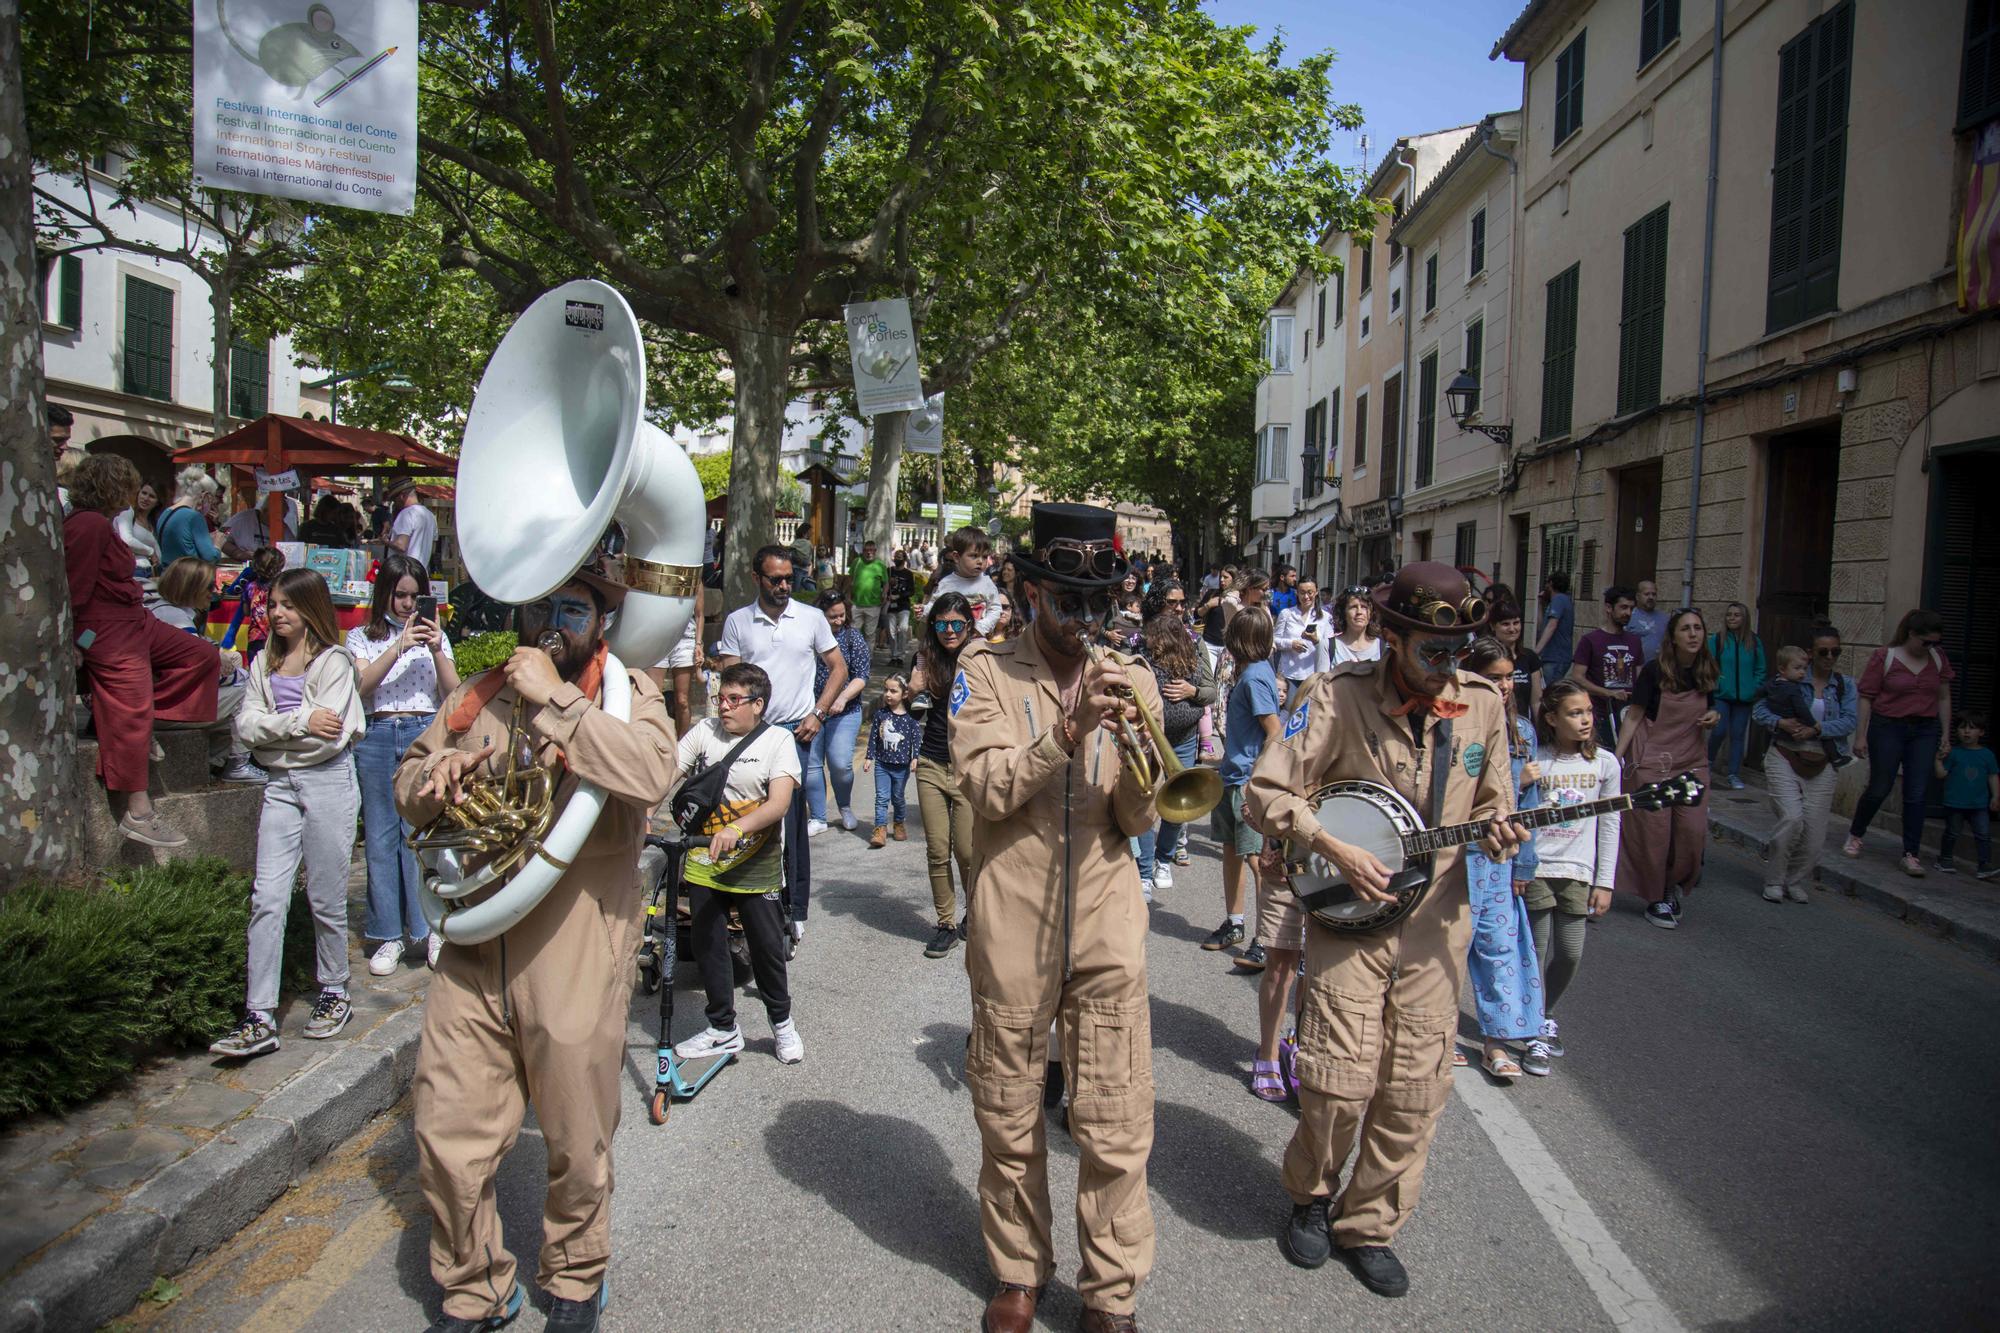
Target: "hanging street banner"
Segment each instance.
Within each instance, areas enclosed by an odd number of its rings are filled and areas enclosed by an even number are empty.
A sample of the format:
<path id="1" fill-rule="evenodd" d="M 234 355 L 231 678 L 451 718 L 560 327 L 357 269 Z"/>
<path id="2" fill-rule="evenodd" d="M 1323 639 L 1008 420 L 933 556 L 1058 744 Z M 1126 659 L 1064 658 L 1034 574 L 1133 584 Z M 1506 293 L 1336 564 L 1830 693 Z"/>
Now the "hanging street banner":
<path id="1" fill-rule="evenodd" d="M 890 411 L 916 411 L 924 406 L 916 343 L 908 301 L 898 298 L 845 305 L 843 311 L 848 335 L 859 413 L 866 418 Z"/>
<path id="2" fill-rule="evenodd" d="M 418 0 L 345 0 L 301 6 L 297 0 L 193 0 L 193 180 L 202 187 L 271 195 L 403 215 L 413 210 L 417 167 Z"/>
<path id="3" fill-rule="evenodd" d="M 942 420 L 944 393 L 929 395 L 922 407 L 911 412 L 907 420 L 904 448 L 905 453 L 940 455 L 942 449 Z"/>

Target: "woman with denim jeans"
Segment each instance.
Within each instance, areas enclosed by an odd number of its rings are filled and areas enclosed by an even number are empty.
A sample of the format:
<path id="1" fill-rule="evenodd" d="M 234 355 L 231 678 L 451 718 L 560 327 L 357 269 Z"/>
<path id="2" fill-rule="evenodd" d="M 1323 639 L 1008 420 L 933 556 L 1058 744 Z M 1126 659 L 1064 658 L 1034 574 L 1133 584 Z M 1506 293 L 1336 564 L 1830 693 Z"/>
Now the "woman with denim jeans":
<path id="1" fill-rule="evenodd" d="M 1176 578 L 1164 576 L 1155 579 L 1143 603 L 1144 613 L 1140 655 L 1155 672 L 1163 700 L 1161 727 L 1180 764 L 1191 767 L 1198 761 L 1200 715 L 1218 698 L 1214 675 L 1204 651 L 1189 630 L 1185 617 L 1187 602 L 1185 588 Z M 1154 890 L 1172 888 L 1175 854 L 1186 838 L 1186 825 L 1161 820 L 1134 839 L 1143 892 L 1150 903 Z"/>
<path id="2" fill-rule="evenodd" d="M 1859 857 L 1868 825 L 1888 799 L 1900 767 L 1903 791 L 1902 868 L 1908 874 L 1920 878 L 1925 872 L 1918 855 L 1933 767 L 1938 757 L 1948 754 L 1951 734 L 1951 683 L 1956 675 L 1942 647 L 1942 619 L 1934 610 L 1914 609 L 1903 617 L 1889 643 L 1872 653 L 1859 681 L 1859 716 L 1853 753 L 1870 761 L 1869 783 L 1855 811 L 1843 852 L 1850 858 Z"/>
<path id="3" fill-rule="evenodd" d="M 1722 722 L 1710 735 L 1708 749 L 1711 765 L 1716 763 L 1725 744 L 1728 751 L 1728 768 L 1724 779 L 1731 789 L 1743 789 L 1740 771 L 1753 705 L 1767 674 L 1766 656 L 1760 640 L 1750 627 L 1750 610 L 1741 602 L 1730 602 L 1724 611 L 1723 628 L 1710 635 L 1709 648 L 1719 664 L 1720 676 L 1712 702 Z"/>
<path id="4" fill-rule="evenodd" d="M 817 605 L 826 618 L 848 670 L 848 682 L 835 699 L 823 726 L 814 735 L 809 746 L 805 777 L 809 835 L 825 830 L 827 809 L 824 770 L 829 771 L 836 804 L 843 828 L 853 830 L 858 824 L 851 807 L 855 757 L 863 710 L 861 700 L 872 664 L 870 647 L 852 623 L 852 608 L 845 595 L 835 592 L 821 596 Z M 824 660 L 815 659 L 814 698 L 823 692 L 831 669 Z"/>
<path id="5" fill-rule="evenodd" d="M 364 939 L 376 942 L 368 967 L 374 976 L 392 975 L 405 954 L 406 940 L 425 948 L 429 966 L 436 967 L 441 941 L 431 931 L 418 902 L 418 863 L 404 839 L 409 830 L 396 811 L 393 788 L 395 772 L 409 746 L 428 726 L 440 702 L 460 683 L 452 650 L 435 621 L 417 617 L 417 600 L 427 588 L 427 573 L 410 557 L 393 551 L 382 560 L 373 588 L 369 621 L 349 631 L 344 644 L 359 666 L 359 690 L 367 715 L 367 729 L 355 749 L 361 794 L 368 884 Z"/>

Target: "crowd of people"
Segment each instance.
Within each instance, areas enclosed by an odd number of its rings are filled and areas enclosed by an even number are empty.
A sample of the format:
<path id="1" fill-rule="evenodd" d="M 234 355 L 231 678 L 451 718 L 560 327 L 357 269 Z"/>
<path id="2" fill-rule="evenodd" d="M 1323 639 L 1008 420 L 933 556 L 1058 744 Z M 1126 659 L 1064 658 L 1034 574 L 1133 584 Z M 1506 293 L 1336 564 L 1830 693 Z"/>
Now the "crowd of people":
<path id="1" fill-rule="evenodd" d="M 1633 895 L 1651 925 L 1678 929 L 1704 869 L 1707 805 L 1617 810 L 1620 794 L 1688 772 L 1735 787 L 1756 746 L 1776 815 L 1764 899 L 1806 903 L 1841 768 L 1863 758 L 1869 774 L 1843 850 L 1863 855 L 1863 836 L 1901 778 L 1903 871 L 1920 876 L 1922 824 L 1936 783 L 1947 829 L 1929 869 L 1948 873 L 1965 834 L 1987 879 L 2000 777 L 1980 716 L 1954 710 L 1940 617 L 1920 608 L 1850 677 L 1835 626 L 1767 649 L 1736 602 L 1712 630 L 1699 609 L 1662 610 L 1652 581 L 1603 589 L 1599 625 L 1580 634 L 1568 577 L 1548 574 L 1534 625 L 1514 590 L 1425 564 L 1329 595 L 1293 568 L 1216 567 L 1196 577 L 1117 551 L 1103 510 L 1039 505 L 1032 543 L 998 564 L 987 533 L 961 527 L 936 552 L 863 549 L 843 578 L 814 558 L 815 600 L 800 598 L 800 555 L 772 545 L 749 556 L 756 598 L 723 616 L 711 644 L 701 615 L 652 676 L 633 673 L 634 719 L 607 732 L 591 702 L 601 685 L 602 631 L 622 591 L 587 573 L 521 614 L 561 646 L 519 649 L 503 668 L 461 681 L 448 635 L 423 605 L 436 525 L 408 487 L 387 496 L 367 617 L 343 634 L 322 577 L 278 562 L 256 506 L 216 526 L 217 485 L 197 468 L 179 474 L 167 505 L 123 458 L 91 454 L 66 472 L 68 586 L 102 777 L 126 837 L 154 848 L 185 845 L 148 796 L 155 728 L 201 728 L 217 778 L 262 785 L 243 1018 L 211 1048 L 240 1059 L 277 1049 L 283 927 L 300 871 L 314 925 L 317 991 L 302 1031 L 323 1040 L 350 1021 L 347 881 L 359 833 L 369 881 L 363 934 L 372 974 L 391 975 L 414 952 L 455 981 L 434 996 L 416 1097 L 428 1198 L 454 1246 L 496 1237 L 475 1144 L 426 1137 L 425 1118 L 472 1098 L 481 1061 L 531 1081 L 582 1057 L 553 1051 L 556 997 L 584 966 L 574 913 L 621 913 L 613 887 L 579 887 L 549 926 L 548 990 L 517 991 L 460 967 L 423 912 L 419 867 L 405 839 L 495 753 L 475 737 L 511 695 L 539 709 L 535 744 L 613 796 L 579 864 L 614 865 L 673 783 L 713 779 L 685 871 L 708 1023 L 677 1049 L 683 1059 L 742 1050 L 727 935 L 742 933 L 780 1061 L 804 1060 L 786 969 L 808 932 L 814 841 L 836 827 L 880 848 L 906 838 L 913 777 L 935 916 L 926 957 L 967 949 L 974 1001 L 967 1072 L 984 1145 L 982 1219 L 999 1288 L 988 1327 L 1027 1328 L 1050 1261 L 1040 1101 L 1067 1063 L 1070 1130 L 1084 1158 L 1085 1216 L 1144 1243 L 1085 1243 L 1084 1298 L 1091 1312 L 1126 1316 L 1151 1258 L 1143 1164 L 1151 1133 L 1150 1076 L 1092 1062 L 1146 1044 L 1145 915 L 1190 860 L 1194 824 L 1160 823 L 1104 753 L 1136 695 L 1181 766 L 1216 765 L 1222 794 L 1205 826 L 1222 864 L 1222 921 L 1200 944 L 1259 977 L 1249 1092 L 1301 1106 L 1283 1182 L 1293 1201 L 1286 1254 L 1313 1267 L 1338 1248 L 1372 1290 L 1395 1295 L 1408 1283 L 1388 1244 L 1408 1216 L 1449 1071 L 1380 1061 L 1380 1044 L 1417 1032 L 1497 1079 L 1550 1075 L 1565 1050 L 1556 1012 L 1615 893 Z M 1328 780 L 1370 780 L 1413 789 L 1427 761 L 1442 770 L 1414 800 L 1432 822 L 1484 821 L 1478 843 L 1437 857 L 1441 907 L 1410 919 L 1395 967 L 1382 964 L 1379 938 L 1317 931 L 1285 868 L 1301 848 L 1364 898 L 1391 896 L 1388 868 L 1316 826 L 1306 798 Z M 512 1262 L 457 1247 L 438 1273 L 460 1318 L 512 1286 Z M 578 1068 L 570 1106 L 541 1107 L 550 1142 L 616 1121 L 617 1086 Z M 202 631 L 229 557 L 243 559 L 241 650 L 220 649 Z M 575 1236 L 599 1226 L 609 1178 L 554 1151 L 581 1191 L 552 1234 Z M 303 529 L 320 545 L 358 537 L 360 514 L 336 499 L 318 504 Z M 584 1255 L 551 1292 L 584 1303 L 601 1284 L 601 1256 Z M 1460 982 L 1470 978 L 1481 1041 L 1469 1051 L 1452 1041 Z M 1500 816 L 1549 806 L 1591 808 L 1531 831 Z M 1353 1000 L 1379 992 L 1390 1024 L 1360 1023 Z M 872 819 L 855 813 L 856 768 L 874 781 Z M 1356 1138 L 1364 1150 L 1338 1206 L 1331 1196 Z M 595 1044 L 622 1044 L 622 1018 L 598 1015 Z M 1079 1045 L 1084 1027 L 1125 1034 Z M 704 710 L 693 682 L 712 669 Z"/>

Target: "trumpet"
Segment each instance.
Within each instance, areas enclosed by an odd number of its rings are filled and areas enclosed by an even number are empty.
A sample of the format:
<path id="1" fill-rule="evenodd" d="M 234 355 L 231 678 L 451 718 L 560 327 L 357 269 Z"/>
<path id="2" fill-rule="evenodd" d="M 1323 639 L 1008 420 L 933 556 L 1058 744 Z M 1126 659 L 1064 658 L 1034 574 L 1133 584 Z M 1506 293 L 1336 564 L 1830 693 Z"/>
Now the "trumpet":
<path id="1" fill-rule="evenodd" d="M 1224 793 L 1220 774 L 1212 768 L 1184 766 L 1166 739 L 1163 728 L 1137 692 L 1127 687 L 1117 691 L 1137 706 L 1139 728 L 1121 714 L 1116 735 L 1122 760 L 1152 802 L 1162 821 L 1184 824 L 1207 816 L 1219 803 Z M 1087 629 L 1079 635 L 1086 656 L 1095 663 L 1109 660 L 1125 667 L 1140 661 L 1137 657 L 1100 646 Z"/>

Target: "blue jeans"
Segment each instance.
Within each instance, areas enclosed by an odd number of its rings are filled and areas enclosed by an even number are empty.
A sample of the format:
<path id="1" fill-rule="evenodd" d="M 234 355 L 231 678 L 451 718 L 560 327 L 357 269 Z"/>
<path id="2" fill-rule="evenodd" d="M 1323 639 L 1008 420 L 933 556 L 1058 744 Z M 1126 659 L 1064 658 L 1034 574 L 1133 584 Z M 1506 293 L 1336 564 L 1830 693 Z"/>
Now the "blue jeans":
<path id="1" fill-rule="evenodd" d="M 1154 875 L 1157 857 L 1171 862 L 1176 850 L 1186 835 L 1185 825 L 1162 820 L 1134 839 L 1141 880 L 1151 880 Z M 1192 767 L 1198 758 L 1199 731 L 1174 746 L 1175 755 L 1184 765 Z"/>
<path id="2" fill-rule="evenodd" d="M 1550 686 L 1569 674 L 1573 659 L 1569 656 L 1555 657 L 1544 655 L 1543 660 L 1543 674 L 1545 687 Z"/>
<path id="3" fill-rule="evenodd" d="M 851 808 L 856 744 L 863 711 L 858 705 L 829 719 L 814 736 L 806 757 L 804 781 L 810 818 L 825 822 L 827 809 L 822 766 L 830 769 L 836 808 L 843 809 Z"/>
<path id="4" fill-rule="evenodd" d="M 1886 802 L 1901 768 L 1903 799 L 1903 847 L 1906 855 L 1919 855 L 1927 797 L 1941 732 L 1937 717 L 1891 718 L 1876 716 L 1870 719 L 1867 737 L 1870 772 L 1867 788 L 1858 804 L 1850 828 L 1850 836 L 1860 837 Z"/>
<path id="5" fill-rule="evenodd" d="M 892 809 L 894 822 L 906 822 L 905 790 L 911 773 L 910 766 L 894 767 L 878 764 L 875 769 L 875 808 L 874 825 L 880 827 L 889 823 Z"/>
<path id="6" fill-rule="evenodd" d="M 387 715 L 371 718 L 354 749 L 361 796 L 368 881 L 364 936 L 368 941 L 426 940 L 430 932 L 417 897 L 419 869 L 414 855 L 404 840 L 411 828 L 397 813 L 393 788 L 395 773 L 406 750 L 431 722 L 430 715 Z"/>
<path id="7" fill-rule="evenodd" d="M 1726 739 L 1729 758 L 1725 778 L 1739 778 L 1742 758 L 1746 747 L 1747 732 L 1751 717 L 1752 703 L 1717 697 L 1715 707 L 1721 715 L 1721 722 L 1711 734 L 1708 746 L 1711 764 L 1715 764 Z"/>
<path id="8" fill-rule="evenodd" d="M 1990 827 L 1992 813 L 1985 807 L 1964 808 L 1948 807 L 1945 811 L 1945 826 L 1940 842 L 1938 861 L 1948 866 L 1952 861 L 1959 830 L 1961 824 L 1969 824 L 1977 854 L 1977 868 L 1983 872 L 1992 866 Z"/>

